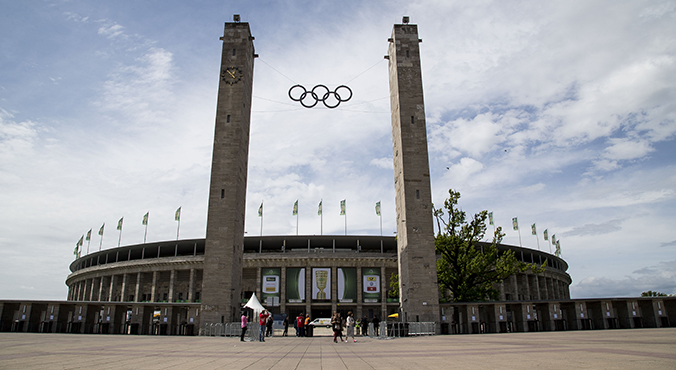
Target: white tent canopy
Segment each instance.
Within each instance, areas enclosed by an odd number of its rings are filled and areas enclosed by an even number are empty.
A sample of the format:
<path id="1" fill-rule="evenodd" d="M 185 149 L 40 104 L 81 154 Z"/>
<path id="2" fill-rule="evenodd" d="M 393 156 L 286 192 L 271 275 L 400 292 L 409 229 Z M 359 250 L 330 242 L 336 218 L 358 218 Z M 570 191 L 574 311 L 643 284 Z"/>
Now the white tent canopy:
<path id="1" fill-rule="evenodd" d="M 259 301 L 256 296 L 254 292 L 251 297 L 247 303 L 244 307 L 253 309 L 255 317 L 257 317 L 265 308 Z"/>

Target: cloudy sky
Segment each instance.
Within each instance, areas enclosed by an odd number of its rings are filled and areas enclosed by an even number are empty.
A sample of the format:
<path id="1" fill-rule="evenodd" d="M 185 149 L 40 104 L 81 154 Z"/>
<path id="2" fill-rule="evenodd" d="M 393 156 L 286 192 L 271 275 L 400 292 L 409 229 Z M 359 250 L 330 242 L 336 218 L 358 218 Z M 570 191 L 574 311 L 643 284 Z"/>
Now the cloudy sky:
<path id="1" fill-rule="evenodd" d="M 519 217 L 523 246 L 550 250 L 541 233 L 546 229 L 560 240 L 564 259 L 570 264 L 572 297 L 636 296 L 647 289 L 676 294 L 676 103 L 676 4 L 672 1 L 364 1 L 137 1 L 37 0 L 0 2 L 0 299 L 64 299 L 73 249 L 80 236 L 93 228 L 90 252 L 99 249 L 98 229 L 104 222 L 103 249 L 118 246 L 117 221 L 123 216 L 122 245 L 142 243 L 144 235 L 143 215 L 149 211 L 148 241 L 172 240 L 176 235 L 175 209 L 182 207 L 180 238 L 204 238 L 223 23 L 237 13 L 250 25 L 259 57 L 255 63 L 246 225 L 249 236 L 262 232 L 256 209 L 264 201 L 263 235 L 296 234 L 293 202 L 299 200 L 299 234 L 320 234 L 319 201 L 324 200 L 323 234 L 344 234 L 345 218 L 339 215 L 339 201 L 346 198 L 348 234 L 380 234 L 374 203 L 382 201 L 383 235 L 395 232 L 394 190 L 387 62 L 384 58 L 392 28 L 406 14 L 419 27 L 434 204 L 442 204 L 450 187 L 462 192 L 461 207 L 470 214 L 486 209 L 494 212 L 496 223 L 506 229 L 505 243 L 519 245 L 519 234 L 511 229 L 511 217 Z M 289 100 L 287 90 L 294 84 L 350 85 L 355 96 L 337 109 L 306 109 Z M 532 222 L 537 224 L 539 240 L 529 232 Z"/>

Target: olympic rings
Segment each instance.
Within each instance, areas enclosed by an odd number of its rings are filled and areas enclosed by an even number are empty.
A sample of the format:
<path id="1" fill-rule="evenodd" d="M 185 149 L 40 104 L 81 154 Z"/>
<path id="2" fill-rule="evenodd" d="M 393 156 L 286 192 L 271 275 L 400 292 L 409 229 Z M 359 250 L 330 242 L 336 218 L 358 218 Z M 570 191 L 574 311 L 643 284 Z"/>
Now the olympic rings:
<path id="1" fill-rule="evenodd" d="M 312 108 L 318 104 L 318 102 L 322 102 L 327 108 L 337 108 L 341 102 L 345 102 L 350 100 L 353 94 L 351 89 L 344 85 L 337 86 L 334 91 L 332 91 L 324 85 L 320 84 L 316 85 L 309 91 L 303 86 L 298 84 L 293 86 L 289 90 L 288 95 L 291 100 L 299 102 L 304 108 Z M 342 97 L 339 92 L 340 89 L 345 89 L 350 95 L 346 98 Z M 294 89 L 301 89 L 304 91 L 295 97 L 293 93 Z"/>

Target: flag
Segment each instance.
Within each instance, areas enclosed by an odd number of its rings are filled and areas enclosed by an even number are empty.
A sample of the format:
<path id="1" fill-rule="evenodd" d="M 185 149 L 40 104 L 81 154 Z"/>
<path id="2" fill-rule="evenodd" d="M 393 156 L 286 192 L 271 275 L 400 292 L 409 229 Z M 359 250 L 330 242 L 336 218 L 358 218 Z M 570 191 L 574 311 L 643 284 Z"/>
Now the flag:
<path id="1" fill-rule="evenodd" d="M 324 201 L 320 201 L 319 205 L 318 206 L 318 215 L 320 215 L 321 217 L 322 213 L 322 202 Z"/>
<path id="2" fill-rule="evenodd" d="M 518 222 L 517 217 L 514 217 L 512 220 L 513 225 L 513 229 L 514 231 L 518 231 L 519 227 L 518 229 Z"/>
<path id="3" fill-rule="evenodd" d="M 544 240 L 547 240 L 545 241 L 549 240 L 548 235 L 548 230 L 547 228 L 544 232 Z"/>
<path id="4" fill-rule="evenodd" d="M 180 221 L 181 211 L 181 207 L 180 207 L 176 210 L 175 215 L 175 221 Z"/>
<path id="5" fill-rule="evenodd" d="M 100 228 L 98 232 L 99 233 L 97 234 L 102 236 L 104 232 L 104 230 L 105 222 Z"/>
<path id="6" fill-rule="evenodd" d="M 536 229 L 536 225 L 535 223 L 531 225 L 532 233 L 532 235 L 537 235 Z"/>
<path id="7" fill-rule="evenodd" d="M 117 230 L 122 230 L 123 221 L 123 217 L 118 221 Z"/>
<path id="8" fill-rule="evenodd" d="M 552 243 L 555 244 L 556 244 L 556 240 L 555 235 L 552 235 L 551 240 Z"/>
<path id="9" fill-rule="evenodd" d="M 560 240 L 556 242 L 556 249 L 555 254 L 558 258 L 561 255 L 560 242 Z"/>
<path id="10" fill-rule="evenodd" d="M 340 208 L 341 210 L 340 215 L 345 215 L 346 213 L 346 200 L 341 200 L 340 204 Z"/>
<path id="11" fill-rule="evenodd" d="M 296 200 L 293 207 L 293 211 L 292 215 L 298 215 L 298 200 Z"/>
<path id="12" fill-rule="evenodd" d="M 493 212 L 489 212 L 488 214 L 489 220 L 489 225 L 494 225 Z"/>
<path id="13" fill-rule="evenodd" d="M 91 229 L 87 232 L 86 237 L 86 239 L 84 240 L 90 241 L 91 239 L 91 235 L 92 229 Z"/>
<path id="14" fill-rule="evenodd" d="M 142 225 L 146 225 L 148 224 L 148 220 L 149 212 L 148 212 L 143 216 Z"/>
<path id="15" fill-rule="evenodd" d="M 259 205 L 258 213 L 258 217 L 262 217 L 263 213 L 263 203 L 262 201 L 260 207 Z"/>
<path id="16" fill-rule="evenodd" d="M 83 244 L 84 234 L 79 240 L 77 245 L 80 246 L 84 245 Z"/>
<path id="17" fill-rule="evenodd" d="M 380 216 L 381 216 L 381 203 L 380 201 L 376 203 L 375 210 L 377 215 Z"/>
<path id="18" fill-rule="evenodd" d="M 80 241 L 76 242 L 76 245 L 73 253 L 76 257 L 77 258 L 79 251 L 79 242 Z"/>

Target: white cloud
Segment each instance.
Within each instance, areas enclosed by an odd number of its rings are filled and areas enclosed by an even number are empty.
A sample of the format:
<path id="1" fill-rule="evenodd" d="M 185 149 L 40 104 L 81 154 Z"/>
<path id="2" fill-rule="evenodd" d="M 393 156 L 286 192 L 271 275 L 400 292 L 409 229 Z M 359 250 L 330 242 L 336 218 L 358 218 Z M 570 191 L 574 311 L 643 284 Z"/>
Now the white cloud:
<path id="1" fill-rule="evenodd" d="M 578 283 L 571 286 L 571 296 L 577 298 L 600 297 L 638 297 L 643 292 L 648 290 L 661 292 L 667 294 L 676 294 L 676 260 L 661 262 L 656 265 L 649 266 L 635 271 L 630 275 L 620 279 L 613 279 L 609 278 L 592 276 L 584 279 Z"/>
<path id="2" fill-rule="evenodd" d="M 377 167 L 385 169 L 393 169 L 394 167 L 392 158 L 375 158 L 371 160 L 370 164 Z"/>
<path id="3" fill-rule="evenodd" d="M 116 38 L 116 37 L 120 36 L 124 36 L 124 27 L 118 24 L 111 24 L 113 25 L 109 25 L 103 26 L 98 29 L 98 33 L 110 39 Z"/>

